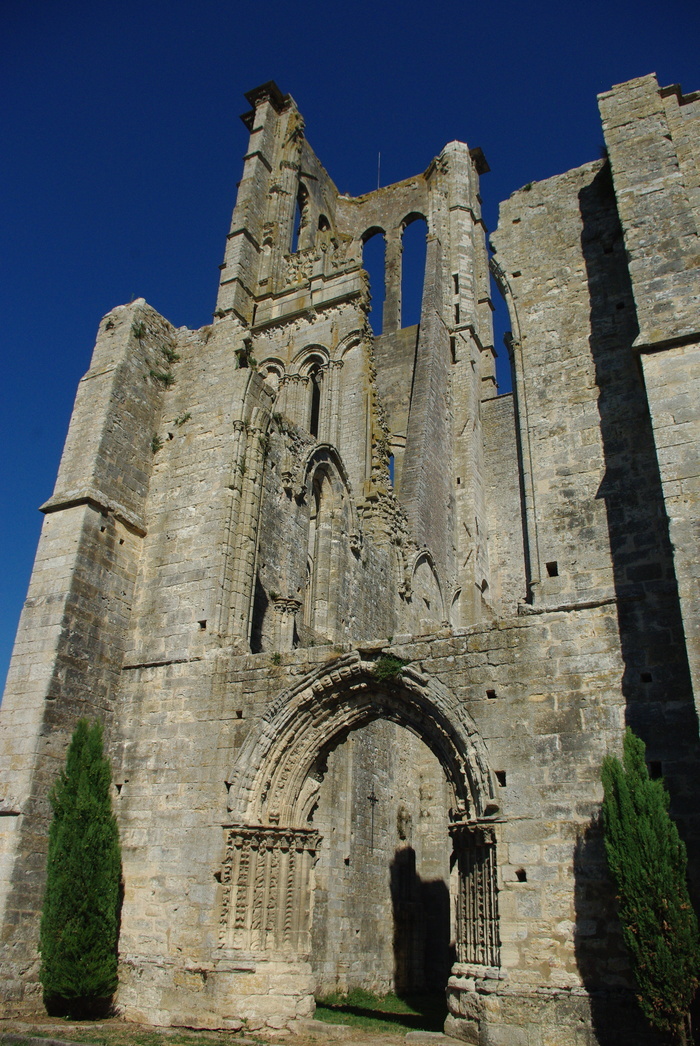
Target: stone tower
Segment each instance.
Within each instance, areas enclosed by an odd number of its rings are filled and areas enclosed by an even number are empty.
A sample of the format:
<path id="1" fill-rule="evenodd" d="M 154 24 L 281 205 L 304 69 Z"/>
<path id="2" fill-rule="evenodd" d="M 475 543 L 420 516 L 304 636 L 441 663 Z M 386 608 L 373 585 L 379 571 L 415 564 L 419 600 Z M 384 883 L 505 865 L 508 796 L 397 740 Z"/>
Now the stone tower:
<path id="1" fill-rule="evenodd" d="M 124 864 L 118 1003 L 128 1019 L 209 1027 L 281 1027 L 313 1012 L 313 993 L 362 986 L 377 991 L 448 990 L 448 1030 L 468 1041 L 522 1042 L 522 1034 L 555 1034 L 557 1044 L 592 1042 L 600 1022 L 620 1021 L 619 1042 L 643 1042 L 604 866 L 597 820 L 601 758 L 618 747 L 627 721 L 646 739 L 652 769 L 664 774 L 693 859 L 697 853 L 698 683 L 697 469 L 700 335 L 700 97 L 658 87 L 651 75 L 613 89 L 600 100 L 609 158 L 523 189 L 503 205 L 491 268 L 510 307 L 514 393 L 498 396 L 495 380 L 488 255 L 478 179 L 488 169 L 480 150 L 452 141 L 422 174 L 355 199 L 340 194 L 308 144 L 298 107 L 271 82 L 247 94 L 250 141 L 226 247 L 214 322 L 200 331 L 176 330 L 142 300 L 115 309 L 102 320 L 90 369 L 81 382 L 55 490 L 50 500 L 2 707 L 0 782 L 0 969 L 9 1006 L 37 1001 L 37 940 L 44 871 L 49 790 L 78 717 L 101 717 L 109 738 Z M 402 236 L 414 221 L 427 231 L 420 324 L 401 327 Z M 372 332 L 363 247 L 375 235 L 386 243 L 383 333 Z"/>

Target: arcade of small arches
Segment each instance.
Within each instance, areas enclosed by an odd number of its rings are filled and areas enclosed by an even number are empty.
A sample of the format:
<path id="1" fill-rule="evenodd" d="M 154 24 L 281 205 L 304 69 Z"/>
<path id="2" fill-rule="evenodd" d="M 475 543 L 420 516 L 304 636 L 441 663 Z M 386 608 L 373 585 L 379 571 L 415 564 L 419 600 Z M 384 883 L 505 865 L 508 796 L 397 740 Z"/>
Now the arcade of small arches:
<path id="1" fill-rule="evenodd" d="M 425 266 L 426 242 L 430 229 L 427 217 L 422 211 L 411 209 L 397 220 L 381 225 L 372 222 L 363 232 L 353 237 L 348 253 L 361 257 L 363 267 L 369 271 L 371 293 L 375 300 L 372 320 L 375 336 L 418 322 L 419 316 L 407 317 L 405 302 L 417 302 L 420 309 L 420 294 Z M 330 245 L 337 241 L 331 220 L 314 200 L 303 180 L 299 180 L 290 247 L 290 255 L 327 250 Z M 404 272 L 415 274 L 408 293 L 404 293 Z M 406 231 L 412 227 L 416 228 L 406 237 Z"/>

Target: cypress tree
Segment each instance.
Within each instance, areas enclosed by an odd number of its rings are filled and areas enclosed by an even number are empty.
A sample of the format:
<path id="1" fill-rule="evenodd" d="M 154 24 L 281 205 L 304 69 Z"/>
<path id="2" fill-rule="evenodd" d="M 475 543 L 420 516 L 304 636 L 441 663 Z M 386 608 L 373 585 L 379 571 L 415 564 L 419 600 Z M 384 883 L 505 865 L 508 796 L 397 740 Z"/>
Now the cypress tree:
<path id="1" fill-rule="evenodd" d="M 110 789 L 111 775 L 109 763 L 103 755 L 102 726 L 98 721 L 91 725 L 82 718 L 78 723 L 68 749 L 65 765 L 49 794 L 54 817 L 49 832 L 46 889 L 40 926 L 41 980 L 46 1004 L 50 1011 L 83 1015 L 106 1009 L 117 986 L 117 954 L 121 877 L 120 848 L 116 821 L 111 809 Z"/>
<path id="2" fill-rule="evenodd" d="M 668 812 L 669 797 L 662 781 L 650 779 L 646 765 L 644 743 L 628 728 L 625 735 L 622 764 L 616 757 L 606 757 L 601 771 L 604 789 L 603 818 L 607 862 L 616 888 L 620 921 L 638 987 L 638 1000 L 646 1019 L 673 1041 L 685 1044 L 689 1010 L 697 989 L 700 972 L 700 949 L 697 918 L 689 897 L 686 876 L 687 860 L 685 846 Z"/>

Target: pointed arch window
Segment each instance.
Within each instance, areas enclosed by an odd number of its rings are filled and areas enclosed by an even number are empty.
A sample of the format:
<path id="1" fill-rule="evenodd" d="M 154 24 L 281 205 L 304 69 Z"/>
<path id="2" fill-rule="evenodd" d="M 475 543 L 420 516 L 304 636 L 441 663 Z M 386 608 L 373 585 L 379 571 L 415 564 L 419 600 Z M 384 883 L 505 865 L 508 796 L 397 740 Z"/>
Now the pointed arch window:
<path id="1" fill-rule="evenodd" d="M 333 464 L 326 462 L 316 468 L 307 498 L 310 504 L 307 555 L 306 591 L 304 598 L 304 626 L 308 636 L 305 642 L 333 642 L 337 637 L 343 621 L 350 552 L 350 538 L 349 501 L 346 496 L 347 489 Z"/>

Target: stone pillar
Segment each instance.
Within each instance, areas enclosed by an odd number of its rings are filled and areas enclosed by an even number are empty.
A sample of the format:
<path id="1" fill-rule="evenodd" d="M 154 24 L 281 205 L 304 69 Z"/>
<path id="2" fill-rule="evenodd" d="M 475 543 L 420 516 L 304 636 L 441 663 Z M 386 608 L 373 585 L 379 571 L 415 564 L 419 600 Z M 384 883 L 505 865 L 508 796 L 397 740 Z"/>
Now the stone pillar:
<path id="1" fill-rule="evenodd" d="M 263 489 L 262 478 L 264 463 L 264 453 L 260 440 L 263 429 L 250 427 L 241 432 L 241 442 L 244 449 L 238 456 L 238 477 L 234 477 L 237 508 L 237 518 L 231 522 L 235 528 L 231 551 L 230 617 L 226 635 L 245 641 L 249 640 L 253 600 L 259 517 Z"/>
<path id="2" fill-rule="evenodd" d="M 401 229 L 395 229 L 386 235 L 385 242 L 385 299 L 384 303 L 382 333 L 386 334 L 401 329 L 401 309 L 402 255 L 403 249 Z"/>
<path id="3" fill-rule="evenodd" d="M 298 599 L 279 597 L 273 600 L 275 615 L 275 651 L 289 651 L 293 649 L 295 617 L 302 605 Z"/>
<path id="4" fill-rule="evenodd" d="M 310 398 L 308 392 L 309 378 L 299 374 L 288 374 L 283 377 L 280 383 L 278 406 L 279 411 L 301 428 L 308 429 L 310 410 Z"/>
<path id="5" fill-rule="evenodd" d="M 325 380 L 327 384 L 324 399 L 326 407 L 324 426 L 320 431 L 320 439 L 337 447 L 340 441 L 340 373 L 344 365 L 342 360 L 331 360 L 327 366 Z"/>

